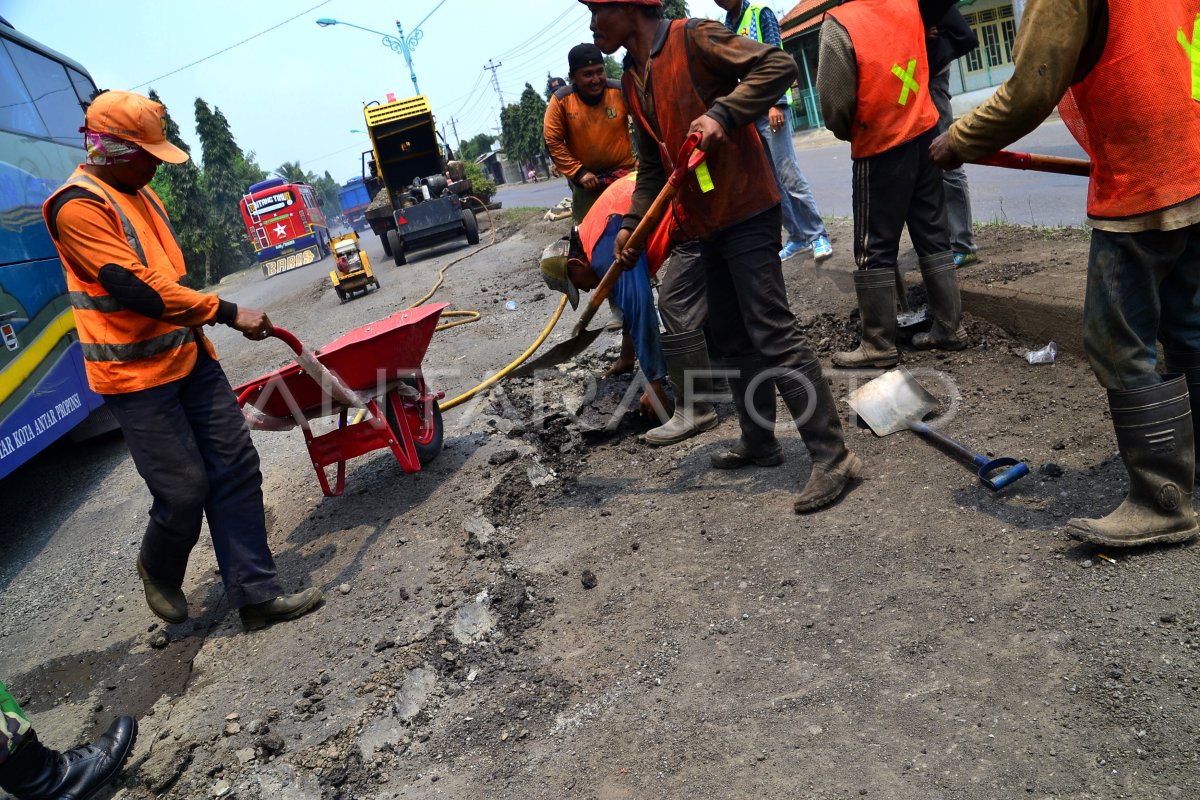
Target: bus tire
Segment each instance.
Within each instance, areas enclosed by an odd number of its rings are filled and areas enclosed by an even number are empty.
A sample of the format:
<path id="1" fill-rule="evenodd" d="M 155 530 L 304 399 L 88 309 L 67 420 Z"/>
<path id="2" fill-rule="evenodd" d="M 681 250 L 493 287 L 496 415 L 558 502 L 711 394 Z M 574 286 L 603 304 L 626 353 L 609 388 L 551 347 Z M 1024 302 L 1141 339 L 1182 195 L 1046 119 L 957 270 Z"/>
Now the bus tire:
<path id="1" fill-rule="evenodd" d="M 387 232 L 387 237 L 391 255 L 396 266 L 402 266 L 406 264 L 406 259 L 404 251 L 404 242 L 396 230 L 392 229 Z"/>
<path id="2" fill-rule="evenodd" d="M 477 219 L 472 211 L 464 209 L 462 212 L 465 234 L 468 245 L 477 245 L 480 239 Z"/>

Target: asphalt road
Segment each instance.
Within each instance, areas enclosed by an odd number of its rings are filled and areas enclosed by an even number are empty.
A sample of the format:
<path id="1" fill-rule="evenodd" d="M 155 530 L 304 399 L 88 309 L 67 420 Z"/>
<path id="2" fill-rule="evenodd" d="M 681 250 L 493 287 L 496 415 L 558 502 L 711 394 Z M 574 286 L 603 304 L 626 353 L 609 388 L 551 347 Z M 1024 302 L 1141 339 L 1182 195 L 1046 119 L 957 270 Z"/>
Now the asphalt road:
<path id="1" fill-rule="evenodd" d="M 1087 182 L 1085 178 L 1027 171 L 967 165 L 974 221 L 978 223 L 1000 222 L 1036 226 L 1081 226 L 1085 216 Z M 809 181 L 822 215 L 848 217 L 852 215 L 850 147 L 845 143 L 811 146 L 816 141 L 832 140 L 828 134 L 808 133 L 795 137 L 800 165 Z M 567 182 L 561 178 L 532 184 L 511 184 L 498 187 L 496 198 L 506 207 L 550 207 L 571 194 Z M 1018 151 L 1077 158 L 1087 157 L 1060 120 L 1055 120 L 1044 124 L 1008 149 Z"/>

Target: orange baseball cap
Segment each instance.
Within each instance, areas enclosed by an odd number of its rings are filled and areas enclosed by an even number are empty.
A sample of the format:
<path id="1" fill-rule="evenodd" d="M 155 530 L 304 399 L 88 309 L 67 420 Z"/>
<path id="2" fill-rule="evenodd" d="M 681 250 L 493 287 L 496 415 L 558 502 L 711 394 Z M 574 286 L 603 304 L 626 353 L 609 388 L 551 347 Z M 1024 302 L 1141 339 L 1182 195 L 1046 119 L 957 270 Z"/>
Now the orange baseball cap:
<path id="1" fill-rule="evenodd" d="M 109 90 L 96 97 L 86 110 L 85 123 L 87 129 L 99 133 L 104 133 L 135 144 L 164 162 L 176 164 L 186 162 L 189 158 L 188 154 L 167 140 L 165 133 L 165 106 L 137 93 L 115 90 Z"/>

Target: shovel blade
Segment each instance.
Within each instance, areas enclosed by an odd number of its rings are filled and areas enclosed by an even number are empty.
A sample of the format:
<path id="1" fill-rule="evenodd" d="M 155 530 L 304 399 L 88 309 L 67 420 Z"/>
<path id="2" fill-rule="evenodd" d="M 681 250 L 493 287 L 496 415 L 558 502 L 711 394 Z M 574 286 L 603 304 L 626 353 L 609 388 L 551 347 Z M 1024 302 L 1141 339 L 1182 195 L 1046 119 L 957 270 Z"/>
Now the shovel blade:
<path id="1" fill-rule="evenodd" d="M 877 436 L 885 436 L 895 432 L 910 429 L 912 423 L 921 421 L 938 407 L 938 402 L 916 379 L 907 369 L 901 367 L 889 371 L 856 389 L 849 397 L 849 405 Z"/>
<path id="2" fill-rule="evenodd" d="M 526 377 L 532 375 L 538 371 L 548 369 L 570 360 L 588 349 L 595 340 L 603 331 L 603 326 L 595 329 L 586 329 L 546 351 L 533 360 L 525 363 L 512 373 L 512 377 Z"/>

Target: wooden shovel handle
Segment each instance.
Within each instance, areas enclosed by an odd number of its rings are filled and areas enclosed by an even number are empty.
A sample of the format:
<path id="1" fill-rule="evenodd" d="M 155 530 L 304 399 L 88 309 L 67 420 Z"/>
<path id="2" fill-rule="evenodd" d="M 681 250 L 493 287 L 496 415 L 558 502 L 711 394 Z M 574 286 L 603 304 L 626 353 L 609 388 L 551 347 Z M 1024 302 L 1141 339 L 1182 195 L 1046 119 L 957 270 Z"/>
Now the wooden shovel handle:
<path id="1" fill-rule="evenodd" d="M 1088 160 L 1002 150 L 972 162 L 977 164 L 1015 169 L 1029 170 L 1089 177 L 1091 164 Z"/>

